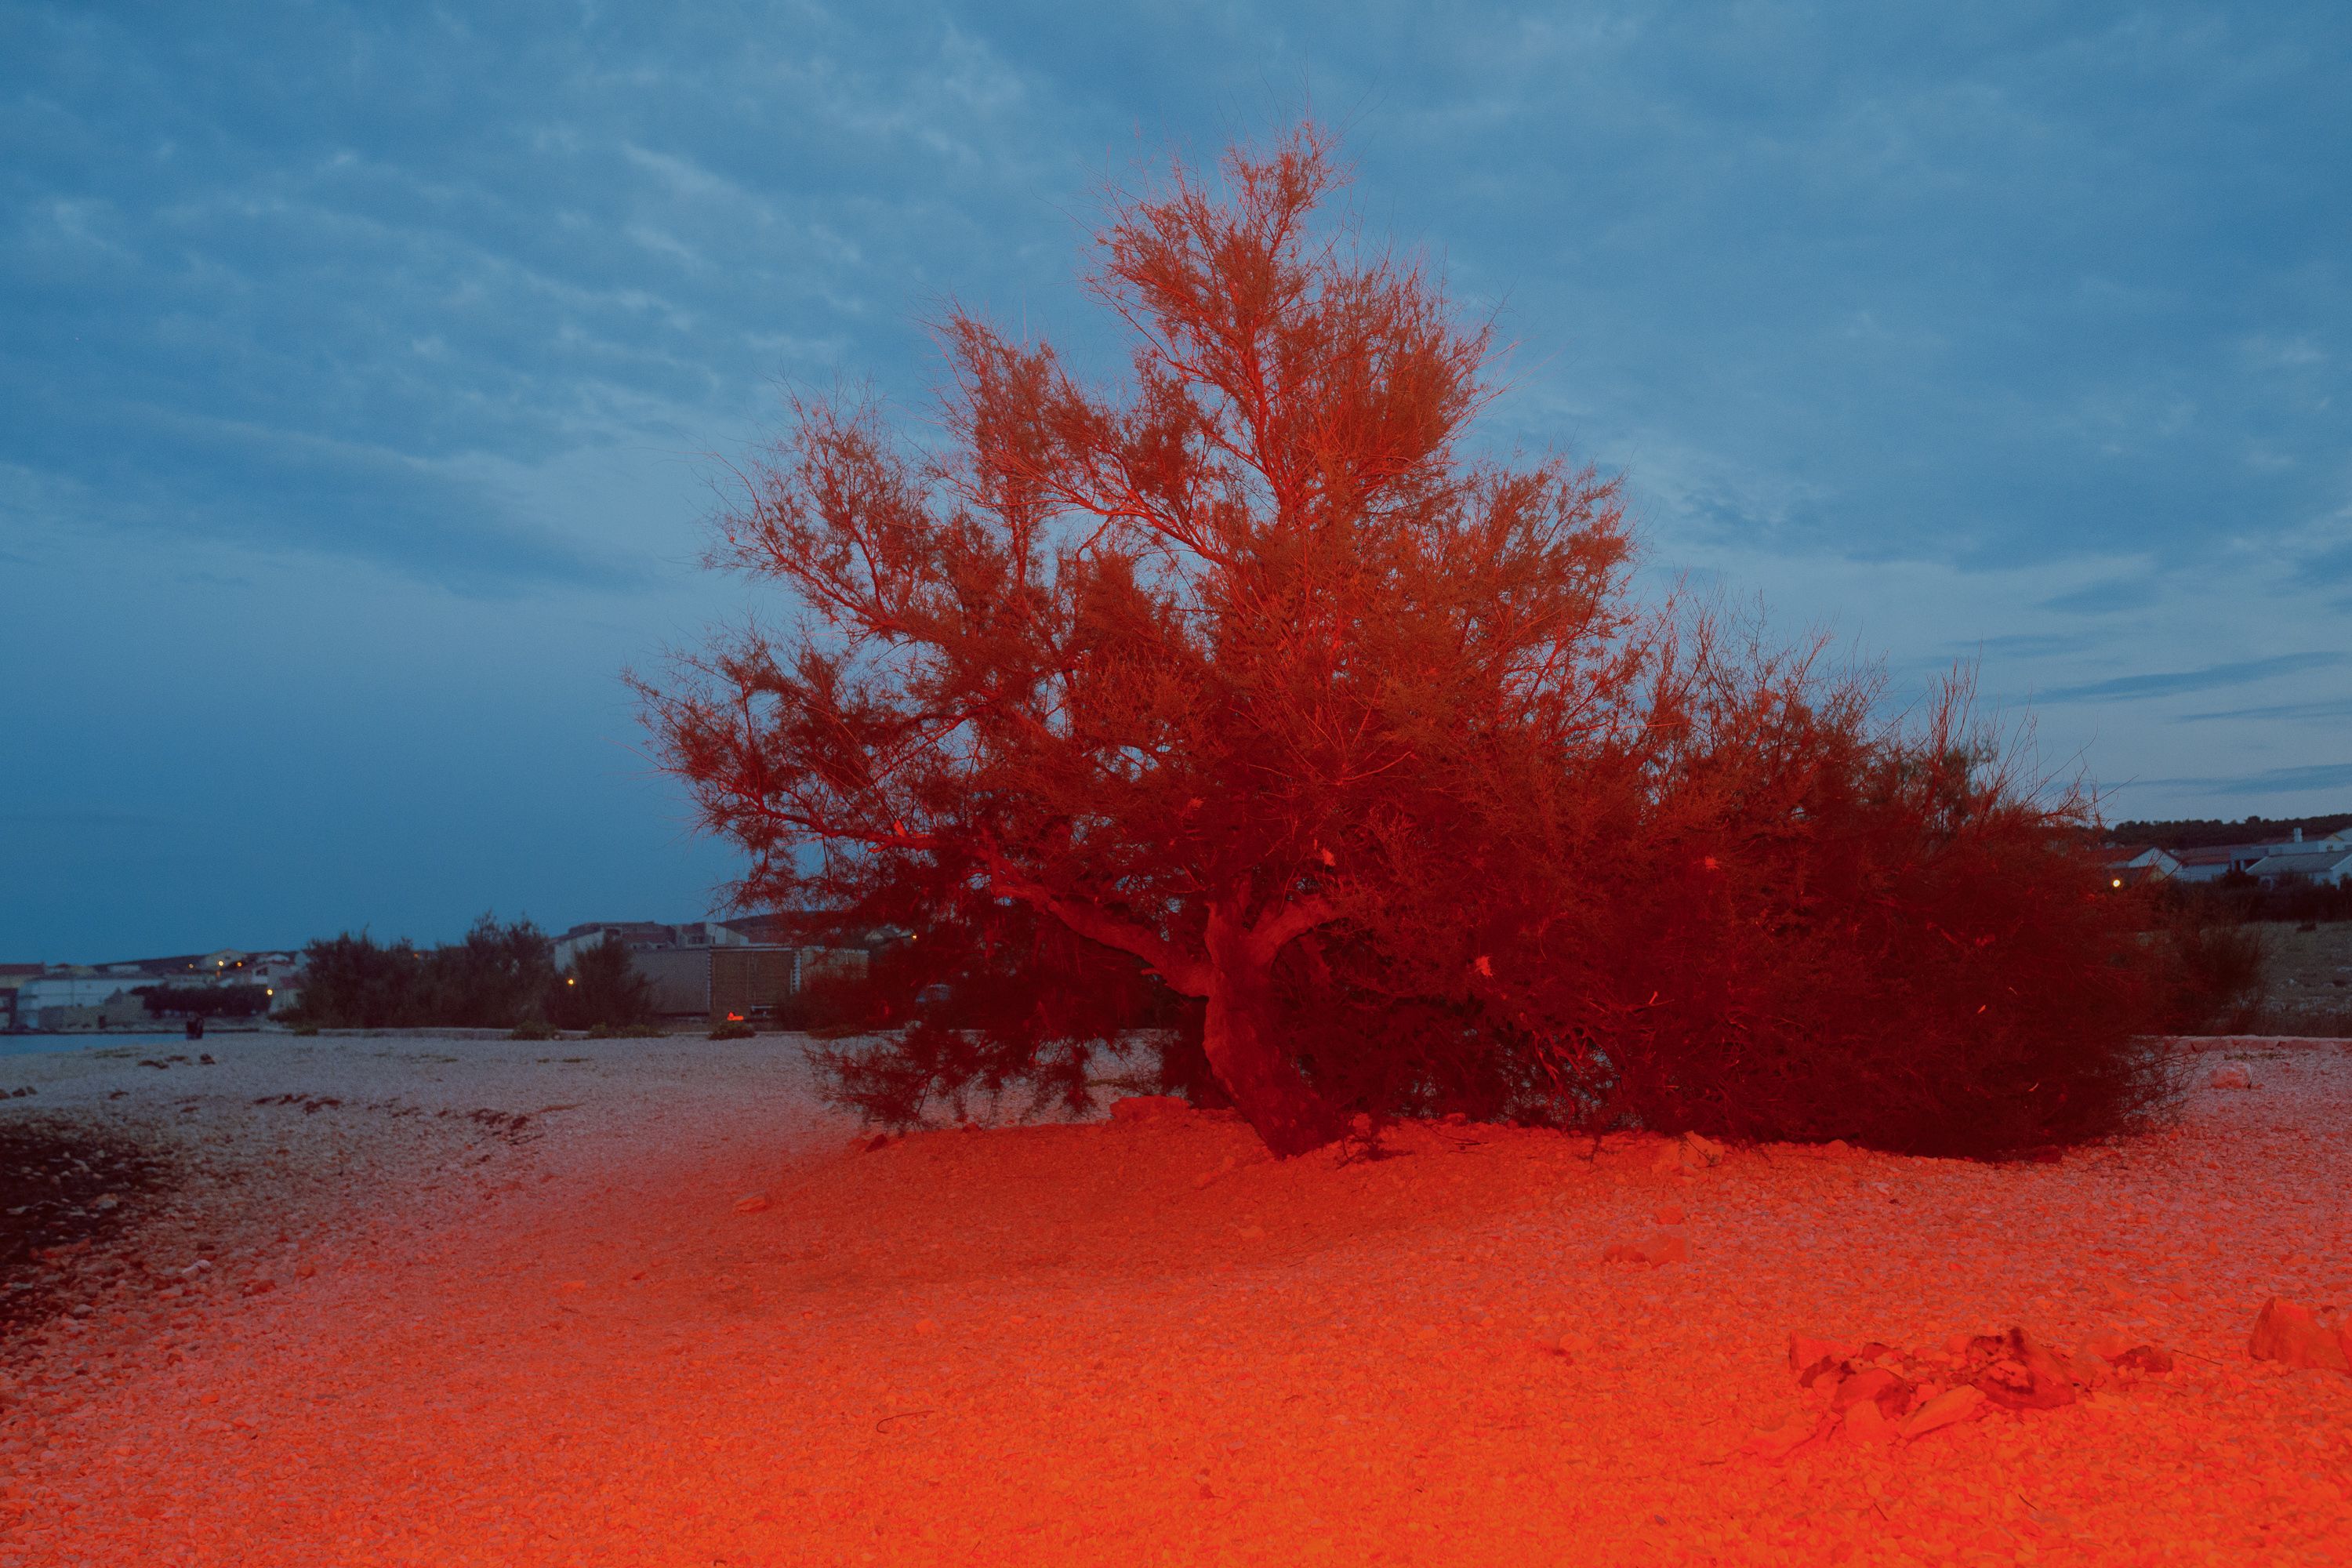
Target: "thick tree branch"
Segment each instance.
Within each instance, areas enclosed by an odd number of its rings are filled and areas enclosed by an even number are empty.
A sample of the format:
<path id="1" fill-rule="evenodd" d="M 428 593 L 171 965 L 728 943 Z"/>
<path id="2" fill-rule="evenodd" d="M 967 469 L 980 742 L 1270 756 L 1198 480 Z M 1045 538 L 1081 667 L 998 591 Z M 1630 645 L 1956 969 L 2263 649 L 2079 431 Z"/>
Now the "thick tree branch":
<path id="1" fill-rule="evenodd" d="M 1017 898 L 1051 915 L 1082 937 L 1129 953 L 1150 965 L 1173 989 L 1184 996 L 1203 997 L 1209 994 L 1210 975 L 1205 962 L 1189 956 L 1143 925 L 1110 913 L 1096 905 L 1060 895 L 1025 877 L 993 851 L 982 850 L 982 858 L 989 866 L 992 889 L 1006 896 Z"/>

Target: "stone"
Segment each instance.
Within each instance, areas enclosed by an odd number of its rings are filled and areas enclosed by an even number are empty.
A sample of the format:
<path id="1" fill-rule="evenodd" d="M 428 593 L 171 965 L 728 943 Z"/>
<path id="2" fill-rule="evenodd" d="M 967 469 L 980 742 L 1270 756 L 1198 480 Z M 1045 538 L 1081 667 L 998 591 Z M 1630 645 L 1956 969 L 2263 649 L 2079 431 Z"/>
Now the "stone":
<path id="1" fill-rule="evenodd" d="M 754 1214 L 766 1211 L 771 1205 L 769 1197 L 763 1193 L 752 1193 L 738 1199 L 733 1205 L 734 1212 L 740 1214 Z"/>
<path id="2" fill-rule="evenodd" d="M 1844 1407 L 1841 1428 L 1849 1436 L 1862 1441 L 1881 1443 L 1892 1440 L 1899 1431 L 1896 1423 L 1889 1421 L 1876 1400 L 1862 1399 Z"/>
<path id="3" fill-rule="evenodd" d="M 2254 1086 L 2250 1070 L 2242 1064 L 2225 1064 L 2215 1068 L 2209 1080 L 2210 1087 L 2219 1089 L 2252 1089 Z"/>
<path id="4" fill-rule="evenodd" d="M 1192 1108 L 1187 1100 L 1178 1095 L 1127 1096 L 1113 1101 L 1110 1107 L 1110 1116 L 1114 1122 L 1144 1122 L 1189 1113 Z"/>
<path id="5" fill-rule="evenodd" d="M 1618 1243 L 1610 1246 L 1603 1250 L 1602 1261 L 1643 1264 L 1655 1267 L 1670 1262 L 1685 1261 L 1688 1257 L 1687 1247 L 1680 1237 L 1654 1236 L 1638 1244 Z"/>
<path id="6" fill-rule="evenodd" d="M 1866 1401 L 1875 1407 L 1885 1403 L 1908 1404 L 1909 1384 L 1895 1372 L 1883 1367 L 1872 1367 L 1843 1379 L 1835 1386 L 1831 1402 L 1832 1408 L 1843 1410 Z"/>
<path id="7" fill-rule="evenodd" d="M 1781 1461 L 1832 1429 L 1836 1419 L 1833 1415 L 1817 1416 L 1801 1413 L 1778 1428 L 1756 1433 L 1742 1445 L 1741 1453 L 1775 1462 Z"/>
<path id="8" fill-rule="evenodd" d="M 1724 1155 L 1724 1149 L 1722 1145 L 1695 1131 L 1685 1132 L 1683 1138 L 1683 1152 L 1685 1162 L 1710 1167 L 1720 1164 Z"/>
<path id="9" fill-rule="evenodd" d="M 1686 1216 L 1684 1210 L 1678 1205 L 1665 1204 L 1654 1211 L 1654 1220 L 1658 1224 L 1665 1226 L 1684 1225 Z"/>
<path id="10" fill-rule="evenodd" d="M 1897 1432 L 1905 1440 L 1912 1441 L 1941 1428 L 1976 1418 L 1984 1414 L 1988 1403 L 1984 1391 L 1973 1385 L 1962 1385 L 1938 1394 L 1926 1402 L 1901 1423 Z"/>
<path id="11" fill-rule="evenodd" d="M 2273 1297 L 2262 1308 L 2249 1339 L 2248 1354 L 2255 1360 L 2278 1362 L 2289 1367 L 2352 1371 L 2352 1359 L 2341 1332 L 2324 1328 L 2308 1308 Z"/>
<path id="12" fill-rule="evenodd" d="M 2074 1403 L 2077 1397 L 2069 1370 L 2021 1329 L 2014 1326 L 2002 1336 L 1971 1340 L 1969 1353 L 1969 1381 L 1997 1405 L 2012 1410 L 2056 1408 Z"/>
<path id="13" fill-rule="evenodd" d="M 1791 1372 L 1801 1374 L 1825 1362 L 1833 1363 L 1843 1361 L 1847 1348 L 1836 1342 L 1792 1332 L 1789 1342 L 1789 1363 Z"/>

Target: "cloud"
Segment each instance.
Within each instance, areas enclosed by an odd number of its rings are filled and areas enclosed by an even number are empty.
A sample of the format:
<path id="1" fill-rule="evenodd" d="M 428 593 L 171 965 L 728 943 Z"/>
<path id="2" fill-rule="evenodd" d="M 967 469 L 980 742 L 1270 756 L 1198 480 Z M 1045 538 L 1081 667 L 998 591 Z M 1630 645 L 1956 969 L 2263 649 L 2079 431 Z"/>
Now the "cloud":
<path id="1" fill-rule="evenodd" d="M 2156 584 L 2145 580 L 2115 579 L 2085 585 L 2042 601 L 2038 608 L 2064 613 L 2108 614 L 2144 608 L 2157 601 L 2158 594 Z"/>
<path id="2" fill-rule="evenodd" d="M 2173 722 L 2197 722 L 2221 721 L 2299 721 L 2315 720 L 2352 719 L 2352 697 L 2303 702 L 2191 713 L 2179 716 Z"/>
<path id="3" fill-rule="evenodd" d="M 2116 791 L 2164 787 L 2185 789 L 2200 795 L 2236 797 L 2297 794 L 2352 788 L 2352 763 L 2273 768 L 2252 774 L 2137 780 L 2116 787 Z"/>
<path id="4" fill-rule="evenodd" d="M 2038 700 L 2047 703 L 2128 700 L 2174 695 L 2247 684 L 2284 675 L 2352 663 L 2352 655 L 2334 652 L 2311 652 L 2210 666 L 2200 669 L 2125 677 L 2050 689 L 2038 694 Z"/>

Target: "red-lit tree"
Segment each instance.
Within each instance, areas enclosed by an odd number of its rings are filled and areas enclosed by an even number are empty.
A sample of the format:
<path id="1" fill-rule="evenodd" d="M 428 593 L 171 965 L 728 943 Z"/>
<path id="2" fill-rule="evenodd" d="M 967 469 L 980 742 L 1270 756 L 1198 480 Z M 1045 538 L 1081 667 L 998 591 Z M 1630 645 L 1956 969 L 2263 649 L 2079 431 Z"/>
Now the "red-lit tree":
<path id="1" fill-rule="evenodd" d="M 1266 151 L 1229 153 L 1220 190 L 1177 167 L 1161 189 L 1115 202 L 1087 283 L 1132 336 L 1132 380 L 1115 393 L 1085 385 L 1050 348 L 1016 344 L 960 310 L 940 327 L 951 374 L 938 450 L 899 440 L 870 402 L 795 402 L 789 434 L 746 473 L 745 497 L 722 518 L 724 563 L 785 585 L 802 615 L 788 637 L 749 631 L 686 660 L 670 688 L 640 687 L 668 766 L 690 783 L 707 822 L 750 852 L 746 900 L 836 899 L 911 874 L 1026 903 L 1085 938 L 1132 955 L 1205 1008 L 1204 1051 L 1217 1078 L 1271 1150 L 1289 1156 L 1336 1138 L 1343 1120 L 1277 1027 L 1276 962 L 1322 927 L 1373 923 L 1432 858 L 1491 843 L 1518 780 L 1549 801 L 1561 757 L 1608 743 L 1636 663 L 1621 651 L 1622 538 L 1615 487 L 1559 460 L 1503 464 L 1465 455 L 1463 434 L 1485 399 L 1489 331 L 1459 319 L 1423 268 L 1309 224 L 1343 178 L 1326 137 L 1307 127 Z"/>

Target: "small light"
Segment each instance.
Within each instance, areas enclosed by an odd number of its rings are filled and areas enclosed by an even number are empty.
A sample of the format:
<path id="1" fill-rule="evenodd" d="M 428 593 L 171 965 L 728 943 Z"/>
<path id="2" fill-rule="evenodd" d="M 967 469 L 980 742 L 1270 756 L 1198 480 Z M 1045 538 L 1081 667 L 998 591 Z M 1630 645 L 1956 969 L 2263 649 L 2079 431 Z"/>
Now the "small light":
<path id="1" fill-rule="evenodd" d="M 2115 888 L 2119 889 L 2124 885 L 2120 878 L 2112 879 L 2111 886 Z"/>
<path id="2" fill-rule="evenodd" d="M 576 985 L 576 977 L 566 976 L 566 982 L 567 985 Z"/>

